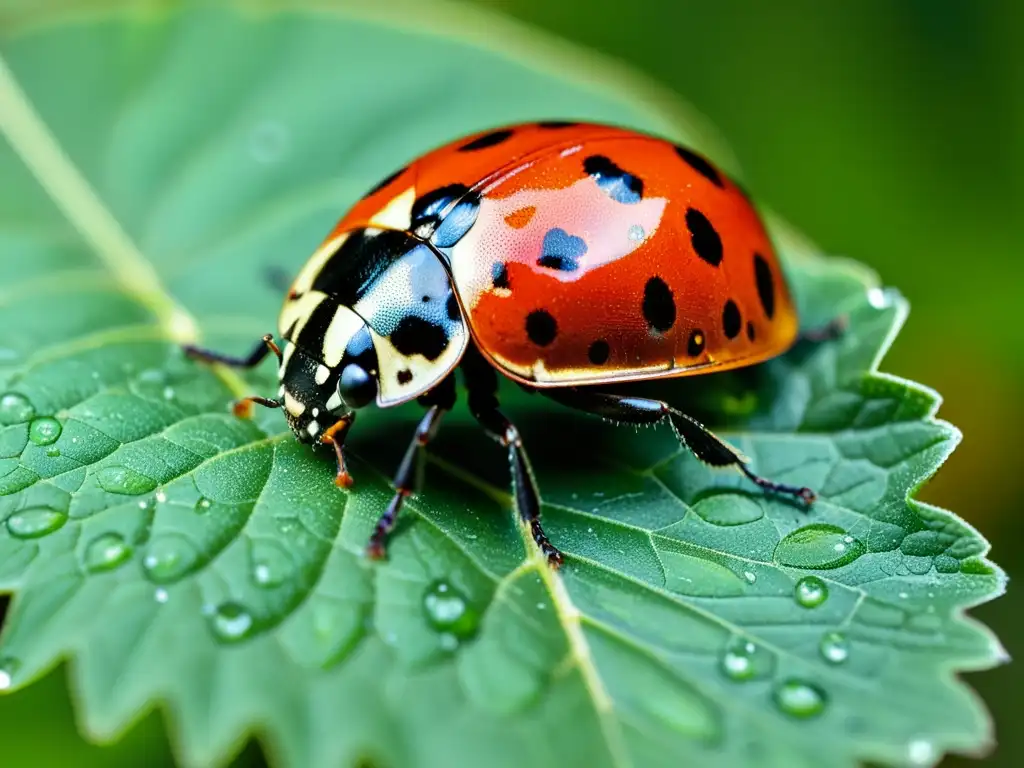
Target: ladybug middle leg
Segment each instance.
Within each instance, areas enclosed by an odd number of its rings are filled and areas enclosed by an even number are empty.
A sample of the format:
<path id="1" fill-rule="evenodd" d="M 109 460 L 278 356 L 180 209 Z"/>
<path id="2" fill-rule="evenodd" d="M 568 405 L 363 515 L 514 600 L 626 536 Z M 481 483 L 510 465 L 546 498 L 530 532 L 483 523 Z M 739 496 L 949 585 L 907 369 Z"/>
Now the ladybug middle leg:
<path id="1" fill-rule="evenodd" d="M 810 505 L 816 498 L 816 494 L 809 488 L 776 482 L 753 473 L 747 466 L 745 461 L 736 451 L 693 418 L 659 400 L 601 393 L 580 389 L 552 389 L 543 391 L 545 395 L 567 406 L 616 421 L 644 425 L 654 425 L 666 420 L 670 423 L 681 442 L 699 459 L 709 465 L 717 467 L 735 466 L 753 482 L 766 491 L 792 496 Z"/>
<path id="2" fill-rule="evenodd" d="M 514 424 L 500 411 L 497 396 L 498 382 L 496 372 L 475 347 L 470 346 L 463 359 L 461 367 L 465 376 L 470 411 L 489 436 L 507 449 L 512 478 L 513 494 L 517 510 L 522 520 L 529 526 L 532 537 L 550 565 L 556 568 L 563 564 L 563 555 L 549 540 L 541 525 L 540 516 L 541 503 L 536 481 L 518 431 Z"/>
<path id="3" fill-rule="evenodd" d="M 386 554 L 386 545 L 388 537 L 395 526 L 400 509 L 405 499 L 420 489 L 422 485 L 426 455 L 425 448 L 436 435 L 443 415 L 453 407 L 456 397 L 454 376 L 447 376 L 440 384 L 418 399 L 420 403 L 428 409 L 418 426 L 394 477 L 395 495 L 378 521 L 367 545 L 366 552 L 371 559 L 382 559 Z"/>

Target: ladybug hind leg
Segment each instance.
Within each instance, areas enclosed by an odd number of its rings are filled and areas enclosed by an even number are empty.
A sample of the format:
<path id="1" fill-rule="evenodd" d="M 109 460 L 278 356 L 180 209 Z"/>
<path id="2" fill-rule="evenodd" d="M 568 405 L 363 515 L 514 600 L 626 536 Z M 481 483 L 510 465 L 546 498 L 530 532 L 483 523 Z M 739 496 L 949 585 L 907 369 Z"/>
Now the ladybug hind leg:
<path id="1" fill-rule="evenodd" d="M 766 491 L 796 497 L 809 505 L 815 500 L 816 494 L 809 488 L 780 483 L 760 476 L 751 471 L 744 460 L 736 451 L 693 418 L 658 400 L 593 392 L 577 389 L 556 390 L 544 391 L 551 398 L 567 406 L 613 420 L 640 425 L 654 425 L 666 420 L 670 423 L 681 442 L 701 461 L 715 467 L 735 466 L 753 482 Z"/>

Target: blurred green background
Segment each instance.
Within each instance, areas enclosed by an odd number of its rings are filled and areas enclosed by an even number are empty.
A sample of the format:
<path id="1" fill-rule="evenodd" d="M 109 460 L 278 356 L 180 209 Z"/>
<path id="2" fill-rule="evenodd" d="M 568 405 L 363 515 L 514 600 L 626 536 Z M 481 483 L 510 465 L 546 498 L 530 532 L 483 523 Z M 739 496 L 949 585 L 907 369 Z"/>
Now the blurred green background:
<path id="1" fill-rule="evenodd" d="M 933 386 L 946 397 L 940 414 L 964 430 L 964 443 L 921 497 L 959 512 L 995 543 L 993 556 L 1013 577 L 1024 568 L 1014 548 L 1021 537 L 1024 478 L 1015 449 L 1024 417 L 1019 381 L 1024 373 L 1024 332 L 1018 295 L 1024 284 L 1024 5 L 1018 0 L 862 0 L 824 3 L 819 0 L 704 0 L 461 0 L 500 11 L 631 64 L 678 93 L 709 118 L 738 156 L 750 192 L 831 253 L 848 255 L 875 267 L 886 283 L 899 287 L 912 302 L 911 319 L 882 368 Z M 44 683 L 0 702 L 0 722 L 18 722 L 18 728 L 3 727 L 0 765 L 134 766 L 171 764 L 157 718 L 150 717 L 116 748 L 86 746 L 76 738 L 62 677 L 51 675 Z M 1024 766 L 1024 732 L 1014 726 L 1024 712 L 1022 674 L 1013 666 L 969 677 L 995 714 L 999 747 L 985 765 Z M 1024 596 L 1012 587 L 1008 596 L 975 612 L 996 630 L 1012 656 L 1019 652 Z M 249 748 L 238 763 L 258 764 L 257 750 Z M 967 765 L 971 761 L 950 759 L 944 765 Z"/>

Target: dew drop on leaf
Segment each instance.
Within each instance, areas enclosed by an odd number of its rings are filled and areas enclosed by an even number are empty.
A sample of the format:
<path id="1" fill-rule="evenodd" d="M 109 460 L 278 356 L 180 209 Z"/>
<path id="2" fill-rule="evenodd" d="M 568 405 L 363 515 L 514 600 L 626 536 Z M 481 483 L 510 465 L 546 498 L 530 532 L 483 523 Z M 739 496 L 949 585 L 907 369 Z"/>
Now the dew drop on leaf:
<path id="1" fill-rule="evenodd" d="M 825 660 L 833 664 L 840 664 L 846 661 L 849 656 L 849 644 L 845 636 L 839 632 L 830 632 L 823 636 L 819 645 L 819 649 L 822 656 Z"/>
<path id="2" fill-rule="evenodd" d="M 864 554 L 866 550 L 862 542 L 850 535 L 843 529 L 833 525 L 823 524 L 812 524 L 792 532 L 783 538 L 776 547 L 773 558 L 780 564 L 801 568 L 830 569 L 849 564 Z"/>
<path id="3" fill-rule="evenodd" d="M 156 487 L 157 483 L 151 478 L 129 468 L 115 465 L 103 468 L 97 474 L 97 481 L 102 488 L 111 493 L 127 495 L 135 495 L 145 493 Z"/>
<path id="4" fill-rule="evenodd" d="M 200 497 L 196 502 L 194 506 L 195 513 L 204 514 L 209 510 L 212 505 L 211 500 L 205 497 Z"/>
<path id="5" fill-rule="evenodd" d="M 814 576 L 809 576 L 801 579 L 796 583 L 794 591 L 795 598 L 798 604 L 806 608 L 814 608 L 824 603 L 828 597 L 828 590 L 827 586 L 823 580 Z"/>
<path id="6" fill-rule="evenodd" d="M 8 690 L 11 685 L 15 674 L 20 666 L 18 661 L 10 657 L 5 657 L 0 660 L 0 691 Z"/>
<path id="7" fill-rule="evenodd" d="M 445 581 L 436 581 L 424 593 L 423 606 L 428 621 L 433 628 L 440 632 L 448 633 L 458 638 L 468 638 L 476 632 L 480 618 L 479 613 L 470 605 L 465 597 Z"/>
<path id="8" fill-rule="evenodd" d="M 212 629 L 216 637 L 223 642 L 237 642 L 248 637 L 254 625 L 254 621 L 250 612 L 242 605 L 233 601 L 228 601 L 218 606 L 212 613 L 210 620 Z"/>
<path id="9" fill-rule="evenodd" d="M 915 739 L 908 744 L 907 750 L 907 754 L 910 764 L 917 766 L 924 766 L 933 764 L 937 756 L 935 746 L 930 742 L 924 739 Z"/>
<path id="10" fill-rule="evenodd" d="M 35 408 L 27 397 L 18 393 L 9 392 L 0 396 L 0 424 L 7 425 L 22 423 L 29 421 L 36 413 Z"/>
<path id="11" fill-rule="evenodd" d="M 815 717 L 821 714 L 826 706 L 826 697 L 824 691 L 817 686 L 806 682 L 794 679 L 782 681 L 775 689 L 773 695 L 774 701 L 781 711 L 793 717 L 803 719 Z"/>
<path id="12" fill-rule="evenodd" d="M 774 667 L 774 657 L 770 652 L 756 645 L 753 641 L 743 637 L 733 637 L 725 647 L 719 661 L 719 666 L 724 675 L 733 681 L 745 681 L 765 677 L 771 674 Z"/>
<path id="13" fill-rule="evenodd" d="M 166 589 L 162 588 L 157 588 L 154 593 L 154 598 L 157 603 L 163 604 L 167 602 L 169 595 Z"/>
<path id="14" fill-rule="evenodd" d="M 49 507 L 38 506 L 21 510 L 10 515 L 6 521 L 6 527 L 12 536 L 22 539 L 30 539 L 43 537 L 61 528 L 67 520 L 67 514 Z"/>
<path id="15" fill-rule="evenodd" d="M 62 429 L 62 425 L 57 419 L 50 417 L 40 417 L 32 421 L 29 428 L 29 438 L 34 444 L 42 446 L 54 443 L 60 436 Z"/>
<path id="16" fill-rule="evenodd" d="M 112 570 L 125 562 L 132 555 L 132 550 L 121 535 L 116 533 L 105 533 L 98 536 L 88 543 L 85 550 L 84 559 L 85 568 L 91 572 L 100 572 Z"/>
<path id="17" fill-rule="evenodd" d="M 253 542 L 250 552 L 251 574 L 252 581 L 259 587 L 270 588 L 276 587 L 288 580 L 294 571 L 295 566 L 292 558 L 281 544 L 271 539 L 261 539 Z"/>
<path id="18" fill-rule="evenodd" d="M 198 558 L 198 551 L 191 541 L 178 534 L 169 533 L 159 535 L 150 542 L 143 560 L 143 568 L 148 579 L 156 583 L 170 583 L 178 580 L 188 573 Z"/>

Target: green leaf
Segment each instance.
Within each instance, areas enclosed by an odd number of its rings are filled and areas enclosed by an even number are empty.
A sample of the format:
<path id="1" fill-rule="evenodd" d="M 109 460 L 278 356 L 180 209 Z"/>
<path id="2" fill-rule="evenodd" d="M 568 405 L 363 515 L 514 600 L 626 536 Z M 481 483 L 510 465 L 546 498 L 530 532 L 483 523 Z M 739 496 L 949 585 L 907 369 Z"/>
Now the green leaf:
<path id="1" fill-rule="evenodd" d="M 270 364 L 248 378 L 195 365 L 179 353 L 184 340 L 240 352 L 273 326 L 280 298 L 263 277 L 268 268 L 296 269 L 342 211 L 377 179 L 430 147 L 465 132 L 516 120 L 559 116 L 607 120 L 658 131 L 723 156 L 641 84 L 595 60 L 586 64 L 521 44 L 519 28 L 458 24 L 445 5 L 403 4 L 384 11 L 276 8 L 248 2 L 229 9 L 162 4 L 147 12 L 106 9 L 40 21 L 29 6 L 0 26 L 0 282 L 0 587 L 15 594 L 0 640 L 0 683 L 17 690 L 67 658 L 82 730 L 93 740 L 112 740 L 157 702 L 164 706 L 181 763 L 220 764 L 254 734 L 282 765 L 591 765 L 596 766 L 933 764 L 947 750 L 979 750 L 991 740 L 988 715 L 952 672 L 990 667 L 1004 656 L 996 639 L 962 612 L 1002 591 L 1004 575 L 984 558 L 989 545 L 961 519 L 911 498 L 957 443 L 958 432 L 935 418 L 937 394 L 874 370 L 906 316 L 906 302 L 853 263 L 822 258 L 778 222 L 775 228 L 807 328 L 846 313 L 851 327 L 839 341 L 805 346 L 755 369 L 650 388 L 715 425 L 767 475 L 821 491 L 810 513 L 756 492 L 740 475 L 702 467 L 663 429 L 632 435 L 508 392 L 545 494 L 547 531 L 568 555 L 561 572 L 548 570 L 511 513 L 503 455 L 457 410 L 437 441 L 425 491 L 408 505 L 386 564 L 367 564 L 359 553 L 390 495 L 389 478 L 412 432 L 414 406 L 362 417 L 352 439 L 355 490 L 335 489 L 331 461 L 295 443 L 276 412 L 241 421 L 229 413 L 234 397 L 276 389 Z M 509 53 L 481 47 L 483 37 L 505 40 Z"/>

